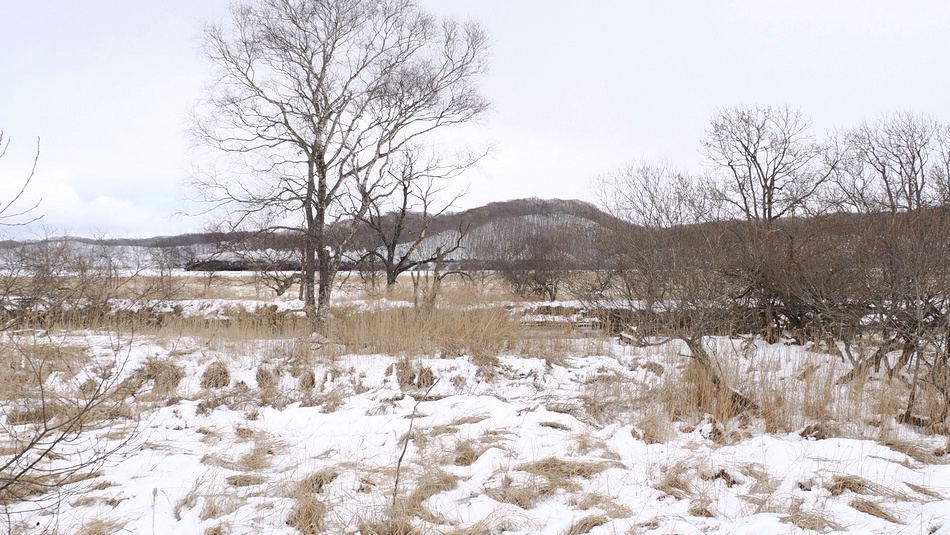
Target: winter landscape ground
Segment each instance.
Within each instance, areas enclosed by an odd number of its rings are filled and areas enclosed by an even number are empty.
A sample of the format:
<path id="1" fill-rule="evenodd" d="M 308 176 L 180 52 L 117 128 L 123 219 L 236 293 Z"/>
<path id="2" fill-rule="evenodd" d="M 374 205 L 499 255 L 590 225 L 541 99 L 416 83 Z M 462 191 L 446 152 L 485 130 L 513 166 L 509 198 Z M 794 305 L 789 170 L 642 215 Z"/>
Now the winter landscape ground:
<path id="1" fill-rule="evenodd" d="M 13 534 L 68 533 L 244 534 L 269 533 L 456 534 L 799 533 L 950 534 L 950 470 L 947 434 L 895 422 L 907 386 L 884 375 L 837 384 L 849 368 L 827 346 L 707 337 L 706 344 L 728 382 L 757 406 L 734 416 L 716 410 L 715 392 L 677 342 L 626 345 L 584 319 L 581 302 L 530 303 L 510 295 L 492 277 L 447 283 L 431 307 L 406 278 L 390 292 L 370 289 L 351 276 L 337 292 L 331 333 L 314 339 L 292 312 L 302 305 L 291 296 L 275 299 L 249 275 L 165 274 L 179 297 L 148 308 L 136 302 L 98 327 L 7 330 L 3 342 L 3 458 L 8 472 L 29 461 L 35 470 L 0 492 L 4 532 Z M 85 406 L 77 433 L 45 448 L 58 435 L 41 433 L 72 417 Z M 23 440 L 40 435 L 36 446 L 13 464 L 9 460 Z"/>

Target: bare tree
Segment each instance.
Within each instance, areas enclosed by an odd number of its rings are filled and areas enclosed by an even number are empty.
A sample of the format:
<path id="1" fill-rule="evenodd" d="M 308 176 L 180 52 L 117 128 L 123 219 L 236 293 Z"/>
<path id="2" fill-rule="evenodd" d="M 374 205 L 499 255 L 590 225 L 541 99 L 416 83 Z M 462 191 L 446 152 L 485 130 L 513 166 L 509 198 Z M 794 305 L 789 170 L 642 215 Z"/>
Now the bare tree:
<path id="1" fill-rule="evenodd" d="M 42 215 L 32 215 L 34 211 L 38 206 L 40 202 L 39 200 L 31 206 L 26 208 L 20 208 L 17 205 L 21 200 L 34 176 L 40 153 L 40 139 L 38 137 L 37 142 L 34 159 L 28 175 L 22 182 L 21 187 L 13 197 L 5 204 L 0 205 L 0 227 L 21 226 L 27 225 L 41 219 Z M 0 129 L 0 159 L 4 158 L 11 141 L 8 137 L 5 141 L 4 134 Z M 26 217 L 25 221 L 19 218 Z"/>
<path id="2" fill-rule="evenodd" d="M 753 401 L 730 386 L 723 376 L 715 353 L 708 348 L 707 339 L 711 336 L 732 334 L 748 323 L 746 310 L 736 304 L 736 281 L 723 273 L 722 266 L 729 256 L 728 247 L 731 236 L 727 224 L 711 220 L 705 192 L 685 174 L 676 171 L 667 164 L 657 165 L 641 163 L 599 177 L 594 185 L 608 211 L 632 223 L 605 235 L 599 246 L 608 251 L 606 263 L 595 274 L 598 278 L 586 297 L 595 308 L 613 307 L 623 303 L 621 339 L 635 344 L 664 344 L 676 339 L 686 345 L 690 356 L 714 389 L 722 412 L 729 415 L 756 407 Z"/>
<path id="3" fill-rule="evenodd" d="M 809 125 L 800 112 L 786 107 L 769 107 L 737 108 L 722 110 L 712 118 L 703 143 L 705 153 L 719 178 L 714 189 L 718 200 L 735 209 L 739 216 L 750 221 L 771 222 L 785 216 L 808 212 L 811 207 L 810 203 L 827 181 L 834 166 L 824 161 L 825 150 L 809 132 Z"/>
<path id="4" fill-rule="evenodd" d="M 941 123 L 932 118 L 907 112 L 901 112 L 874 122 L 866 122 L 843 134 L 840 147 L 842 164 L 835 177 L 843 209 L 865 213 L 884 211 L 894 213 L 902 211 L 914 211 L 946 201 L 950 190 L 950 125 Z"/>
<path id="5" fill-rule="evenodd" d="M 303 233 L 303 271 L 305 311 L 315 331 L 326 327 L 333 279 L 346 246 L 373 200 L 388 191 L 387 175 L 378 171 L 394 155 L 442 127 L 477 120 L 489 107 L 474 85 L 486 67 L 487 37 L 476 23 L 438 22 L 412 0 L 264 0 L 253 4 L 232 4 L 233 27 L 228 30 L 211 23 L 205 30 L 205 50 L 217 73 L 202 106 L 196 111 L 195 134 L 201 142 L 238 160 L 242 171 L 223 177 L 210 172 L 195 178 L 203 199 L 232 208 L 236 225 L 255 213 L 269 212 L 286 221 L 283 226 Z M 359 216 L 342 228 L 331 223 L 352 214 Z"/>
<path id="6" fill-rule="evenodd" d="M 410 148 L 397 155 L 381 172 L 389 174 L 381 182 L 391 184 L 390 189 L 375 197 L 363 214 L 362 223 L 370 230 L 371 240 L 368 244 L 367 250 L 357 261 L 361 263 L 374 265 L 379 262 L 386 274 L 387 287 L 395 285 L 400 274 L 450 255 L 460 248 L 466 231 L 463 224 L 450 241 L 432 250 L 420 252 L 420 246 L 427 237 L 430 225 L 435 219 L 450 209 L 461 193 L 446 202 L 437 203 L 437 197 L 446 187 L 446 180 L 451 179 L 475 163 L 478 158 L 468 157 L 448 162 L 434 156 L 426 159 L 421 150 Z"/>
<path id="7" fill-rule="evenodd" d="M 643 227 L 660 229 L 717 219 L 717 207 L 712 204 L 711 199 L 692 176 L 675 168 L 668 162 L 656 163 L 638 162 L 626 166 L 616 171 L 599 175 L 591 182 L 591 187 L 601 204 L 614 216 Z"/>

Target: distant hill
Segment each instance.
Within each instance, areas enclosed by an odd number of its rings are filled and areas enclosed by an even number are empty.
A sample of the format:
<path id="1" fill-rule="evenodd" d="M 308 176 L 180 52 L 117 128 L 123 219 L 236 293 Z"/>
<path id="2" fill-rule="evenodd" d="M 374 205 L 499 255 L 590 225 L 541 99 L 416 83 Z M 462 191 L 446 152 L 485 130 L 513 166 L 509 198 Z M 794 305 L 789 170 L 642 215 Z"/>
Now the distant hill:
<path id="1" fill-rule="evenodd" d="M 628 225 L 588 203 L 577 200 L 527 198 L 491 203 L 476 208 L 441 214 L 430 221 L 423 241 L 418 248 L 417 256 L 431 255 L 439 246 L 456 243 L 462 231 L 462 247 L 448 259 L 457 261 L 475 261 L 490 265 L 502 259 L 517 258 L 532 247 L 570 251 L 576 257 L 584 247 L 578 247 L 598 233 Z M 244 250 L 253 256 L 253 249 L 287 249 L 286 255 L 296 256 L 295 239 L 286 234 L 284 238 L 271 236 L 263 241 L 246 232 L 208 232 L 145 238 L 92 238 L 67 236 L 31 241 L 8 240 L 0 242 L 0 249 L 12 250 L 18 247 L 54 243 L 74 243 L 120 258 L 170 258 L 179 268 L 195 260 L 234 254 L 236 250 Z M 401 242 L 413 242 L 422 230 L 423 216 L 418 213 L 409 213 Z M 358 251 L 377 246 L 374 236 L 362 230 L 355 238 L 348 256 L 358 256 Z"/>

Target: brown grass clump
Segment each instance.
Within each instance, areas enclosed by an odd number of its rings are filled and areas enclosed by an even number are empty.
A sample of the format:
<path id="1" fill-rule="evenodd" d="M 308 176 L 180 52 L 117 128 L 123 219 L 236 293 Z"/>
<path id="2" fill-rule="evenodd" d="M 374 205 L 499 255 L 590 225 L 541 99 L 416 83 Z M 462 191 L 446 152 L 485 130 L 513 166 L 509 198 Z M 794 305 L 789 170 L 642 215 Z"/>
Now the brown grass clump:
<path id="1" fill-rule="evenodd" d="M 411 493 L 406 497 L 404 503 L 398 504 L 401 511 L 405 514 L 411 516 L 416 516 L 435 523 L 445 523 L 442 519 L 424 507 L 424 502 L 434 495 L 455 489 L 458 485 L 459 477 L 439 469 L 426 472 L 417 482 Z"/>
<path id="2" fill-rule="evenodd" d="M 486 494 L 493 499 L 500 502 L 512 504 L 524 509 L 531 509 L 539 502 L 554 492 L 557 489 L 546 482 L 535 480 L 525 483 L 515 483 L 513 479 L 510 475 L 506 475 L 502 478 L 499 487 L 486 489 Z"/>
<path id="3" fill-rule="evenodd" d="M 325 503 L 310 495 L 296 496 L 296 503 L 291 513 L 286 522 L 290 526 L 296 528 L 302 535 L 320 535 L 323 531 L 323 522 L 327 512 L 327 507 Z"/>
<path id="4" fill-rule="evenodd" d="M 487 494 L 495 500 L 516 505 L 524 509 L 531 509 L 538 503 L 560 489 L 570 492 L 578 491 L 581 487 L 571 479 L 576 477 L 589 478 L 615 465 L 604 461 L 585 461 L 565 460 L 551 457 L 517 466 L 515 470 L 526 473 L 530 476 L 522 483 L 516 483 L 510 475 L 503 476 L 500 487 L 487 489 Z"/>
<path id="5" fill-rule="evenodd" d="M 227 535 L 229 532 L 226 524 L 220 524 L 204 529 L 203 535 Z"/>
<path id="6" fill-rule="evenodd" d="M 259 366 L 256 372 L 255 378 L 259 388 L 263 390 L 272 389 L 276 387 L 278 379 L 277 373 L 273 370 L 266 368 L 263 366 Z"/>
<path id="7" fill-rule="evenodd" d="M 583 518 L 573 524 L 565 533 L 565 535 L 581 535 L 589 533 L 594 528 L 608 523 L 610 519 L 603 515 L 592 515 Z"/>
<path id="8" fill-rule="evenodd" d="M 683 462 L 678 462 L 667 468 L 661 480 L 653 487 L 658 490 L 677 499 L 687 499 L 694 494 L 687 476 L 688 468 Z"/>
<path id="9" fill-rule="evenodd" d="M 905 482 L 905 485 L 912 490 L 917 493 L 926 496 L 935 500 L 940 500 L 944 499 L 942 495 L 935 491 L 929 488 L 911 483 Z"/>
<path id="10" fill-rule="evenodd" d="M 715 516 L 714 512 L 710 509 L 711 500 L 707 498 L 692 499 L 687 511 L 689 515 L 697 517 L 714 518 Z"/>
<path id="11" fill-rule="evenodd" d="M 612 372 L 597 375 L 586 380 L 581 397 L 583 409 L 588 418 L 601 423 L 614 422 L 619 418 L 633 413 L 639 404 L 638 385 L 620 373 Z"/>
<path id="12" fill-rule="evenodd" d="M 464 440 L 456 444 L 452 458 L 452 463 L 458 466 L 470 466 L 484 453 L 485 449 L 481 444 L 474 440 Z"/>
<path id="13" fill-rule="evenodd" d="M 566 460 L 551 457 L 520 465 L 517 469 L 526 472 L 543 476 L 552 481 L 562 481 L 574 477 L 591 478 L 616 464 L 603 461 L 586 461 Z"/>
<path id="14" fill-rule="evenodd" d="M 148 396 L 154 400 L 166 400 L 174 394 L 185 375 L 183 368 L 169 359 L 161 359 L 149 357 L 142 367 L 138 369 L 129 377 L 120 384 L 120 391 L 132 394 L 141 391 L 147 384 L 151 384 Z"/>
<path id="15" fill-rule="evenodd" d="M 792 514 L 781 518 L 780 521 L 784 523 L 791 524 L 801 529 L 811 531 L 822 533 L 830 531 L 840 531 L 846 528 L 842 525 L 817 513 L 811 512 L 797 511 Z"/>
<path id="16" fill-rule="evenodd" d="M 929 450 L 923 447 L 918 443 L 913 441 L 892 439 L 882 442 L 883 445 L 896 452 L 903 453 L 915 461 L 922 464 L 943 464 L 947 462 L 945 456 L 936 454 L 933 450 Z"/>
<path id="17" fill-rule="evenodd" d="M 110 535 L 121 532 L 126 522 L 120 522 L 116 520 L 96 519 L 84 524 L 81 529 L 77 532 L 77 535 Z"/>
<path id="18" fill-rule="evenodd" d="M 437 381 L 431 368 L 424 366 L 420 363 L 415 363 L 407 357 L 396 362 L 394 368 L 398 384 L 403 388 L 413 387 L 421 389 L 428 389 Z"/>
<path id="19" fill-rule="evenodd" d="M 909 500 L 907 496 L 894 490 L 860 477 L 852 475 L 837 474 L 833 476 L 831 481 L 825 484 L 832 496 L 838 496 L 847 491 L 857 494 L 873 496 L 880 496 L 903 500 Z"/>
<path id="20" fill-rule="evenodd" d="M 260 475 L 248 474 L 241 474 L 239 475 L 229 476 L 225 479 L 229 485 L 236 487 L 243 487 L 259 485 L 265 482 L 266 478 Z"/>
<path id="21" fill-rule="evenodd" d="M 333 481 L 339 476 L 338 472 L 328 469 L 322 469 L 301 480 L 297 485 L 296 490 L 298 494 L 319 494 L 323 492 L 323 487 Z"/>
<path id="22" fill-rule="evenodd" d="M 210 389 L 227 387 L 230 383 L 230 372 L 227 365 L 224 362 L 216 361 L 208 365 L 202 375 L 200 384 L 202 388 Z"/>
<path id="23" fill-rule="evenodd" d="M 875 502 L 867 499 L 859 498 L 855 498 L 848 504 L 853 508 L 863 513 L 871 515 L 892 523 L 899 524 L 904 524 L 904 522 Z"/>
<path id="24" fill-rule="evenodd" d="M 240 508 L 242 504 L 242 500 L 233 494 L 233 492 L 219 494 L 205 495 L 204 505 L 199 515 L 200 520 L 207 520 L 220 517 L 234 512 Z"/>
<path id="25" fill-rule="evenodd" d="M 652 411 L 638 421 L 637 426 L 640 431 L 640 439 L 647 444 L 658 444 L 665 443 L 671 439 L 675 434 L 671 421 L 658 411 Z"/>
<path id="26" fill-rule="evenodd" d="M 422 533 L 412 524 L 412 519 L 399 512 L 391 512 L 388 518 L 380 522 L 360 522 L 359 527 L 360 535 L 419 535 Z"/>
<path id="27" fill-rule="evenodd" d="M 594 493 L 580 493 L 572 496 L 568 501 L 569 504 L 585 511 L 595 508 L 602 510 L 610 518 L 624 518 L 632 516 L 633 512 L 627 507 L 616 503 L 610 498 L 602 494 Z"/>

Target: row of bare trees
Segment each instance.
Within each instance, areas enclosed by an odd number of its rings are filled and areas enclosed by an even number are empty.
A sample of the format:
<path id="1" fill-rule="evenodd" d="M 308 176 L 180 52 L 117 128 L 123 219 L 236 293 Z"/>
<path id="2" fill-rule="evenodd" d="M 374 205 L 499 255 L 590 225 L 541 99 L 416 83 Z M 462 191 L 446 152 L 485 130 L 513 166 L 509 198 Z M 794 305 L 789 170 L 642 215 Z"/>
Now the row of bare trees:
<path id="1" fill-rule="evenodd" d="M 784 337 L 822 344 L 854 365 L 850 378 L 880 369 L 913 376 L 912 394 L 901 417 L 912 421 L 917 388 L 936 389 L 947 401 L 933 419 L 944 420 L 950 407 L 950 209 L 950 125 L 913 113 L 900 113 L 869 122 L 822 142 L 815 139 L 801 113 L 785 107 L 753 107 L 722 110 L 711 119 L 703 144 L 710 171 L 699 177 L 676 171 L 669 165 L 639 164 L 600 177 L 596 183 L 605 207 L 634 226 L 609 235 L 600 243 L 610 259 L 585 291 L 594 301 L 626 302 L 628 333 L 631 339 L 662 335 L 683 339 L 703 365 L 712 365 L 702 345 L 702 337 L 718 334 L 757 334 L 772 343 Z"/>

